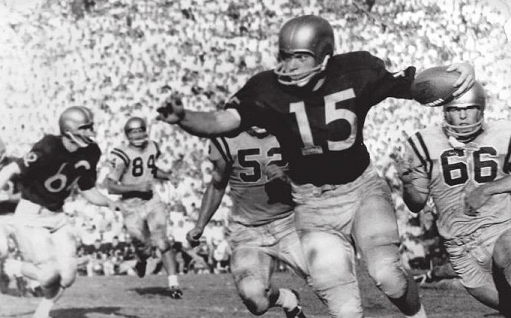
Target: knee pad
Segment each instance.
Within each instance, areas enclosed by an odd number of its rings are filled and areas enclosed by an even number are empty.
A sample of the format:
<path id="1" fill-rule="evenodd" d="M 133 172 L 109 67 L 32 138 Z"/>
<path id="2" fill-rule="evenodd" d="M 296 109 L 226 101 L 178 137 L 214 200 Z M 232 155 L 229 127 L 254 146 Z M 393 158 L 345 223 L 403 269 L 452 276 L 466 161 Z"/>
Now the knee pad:
<path id="1" fill-rule="evenodd" d="M 270 306 L 269 293 L 270 289 L 262 282 L 256 280 L 250 279 L 244 279 L 239 282 L 237 286 L 238 292 L 243 302 L 248 310 L 253 314 L 259 316 L 264 314 L 268 310 Z"/>
<path id="2" fill-rule="evenodd" d="M 159 238 L 155 240 L 155 247 L 162 253 L 164 253 L 171 249 L 171 246 L 169 240 L 164 238 Z"/>
<path id="3" fill-rule="evenodd" d="M 36 266 L 40 269 L 37 274 L 37 278 L 42 287 L 48 288 L 56 285 L 60 285 L 61 279 L 60 271 L 56 262 L 47 262 Z"/>
<path id="4" fill-rule="evenodd" d="M 404 269 L 397 245 L 391 244 L 390 245 L 378 246 L 366 252 L 367 264 L 369 274 L 376 285 L 384 294 L 391 298 L 396 299 L 402 297 L 406 293 L 408 286 L 407 274 Z"/>
<path id="5" fill-rule="evenodd" d="M 66 258 L 61 261 L 60 272 L 61 279 L 60 284 L 62 287 L 67 288 L 71 286 L 74 282 L 76 278 L 77 270 L 77 259 L 75 258 Z"/>
<path id="6" fill-rule="evenodd" d="M 495 264 L 502 270 L 507 273 L 507 272 L 511 272 L 511 231 L 507 231 L 501 235 L 496 241 L 493 253 L 493 260 Z"/>

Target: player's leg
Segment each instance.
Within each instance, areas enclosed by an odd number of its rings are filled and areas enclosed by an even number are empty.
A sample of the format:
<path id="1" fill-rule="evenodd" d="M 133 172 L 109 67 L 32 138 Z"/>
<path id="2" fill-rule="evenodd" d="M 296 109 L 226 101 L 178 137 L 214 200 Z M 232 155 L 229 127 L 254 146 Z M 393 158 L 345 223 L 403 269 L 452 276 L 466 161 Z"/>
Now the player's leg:
<path id="1" fill-rule="evenodd" d="M 146 272 L 147 260 L 151 255 L 151 251 L 150 232 L 146 222 L 140 215 L 139 212 L 140 206 L 136 206 L 130 205 L 127 213 L 123 215 L 124 224 L 128 233 L 132 239 L 133 246 L 135 247 L 135 253 L 138 261 L 135 264 L 134 270 L 139 277 L 144 277 Z"/>
<path id="2" fill-rule="evenodd" d="M 182 298 L 182 292 L 180 288 L 177 275 L 178 273 L 178 269 L 175 252 L 171 247 L 170 241 L 167 235 L 167 213 L 165 209 L 165 205 L 160 202 L 152 206 L 150 212 L 147 217 L 147 223 L 150 231 L 153 244 L 161 253 L 163 266 L 167 272 L 168 278 L 168 282 L 172 298 Z"/>
<path id="3" fill-rule="evenodd" d="M 43 298 L 36 309 L 33 318 L 47 318 L 50 311 L 65 289 L 61 286 L 62 278 L 60 271 L 60 266 L 55 253 L 57 251 L 53 244 L 50 233 L 47 229 L 35 227 L 20 226 L 16 226 L 16 235 L 19 247 L 23 255 L 24 261 L 16 261 L 12 260 L 9 266 L 16 275 L 21 275 L 38 281 L 42 287 Z"/>
<path id="4" fill-rule="evenodd" d="M 508 299 L 511 299 L 511 229 L 509 229 L 500 235 L 495 244 L 493 252 L 493 276 L 495 284 L 499 294 L 499 311 L 507 317 L 511 317 L 511 304 Z"/>
<path id="5" fill-rule="evenodd" d="M 358 248 L 366 263 L 369 274 L 378 287 L 398 308 L 404 314 L 411 317 L 426 317 L 420 301 L 417 285 L 411 276 L 403 267 L 399 249 L 400 242 L 399 238 L 396 215 L 393 207 L 388 186 L 377 175 L 375 171 L 366 171 L 361 177 L 363 191 L 359 195 L 360 205 L 355 215 L 353 225 L 353 234 Z"/>
<path id="6" fill-rule="evenodd" d="M 238 293 L 246 307 L 251 313 L 258 316 L 263 314 L 270 308 L 274 306 L 279 297 L 279 290 L 271 284 L 270 280 L 273 261 L 272 257 L 265 252 L 261 246 L 265 238 L 264 234 L 256 228 L 246 227 L 240 224 L 230 224 L 229 229 L 231 234 L 229 238 L 229 243 L 232 249 L 232 253 L 230 262 L 231 272 L 233 276 Z"/>
<path id="7" fill-rule="evenodd" d="M 284 263 L 296 274 L 303 279 L 311 288 L 312 286 L 309 272 L 298 234 L 296 229 L 294 212 L 287 217 L 273 222 L 273 228 L 272 233 L 279 243 L 272 249 L 272 254 L 277 259 Z M 294 290 L 280 288 L 279 297 L 274 305 L 283 307 L 287 317 L 305 317 L 302 308 L 300 304 L 298 292 Z M 292 292 L 294 297 L 290 297 L 289 292 Z"/>
<path id="8" fill-rule="evenodd" d="M 356 276 L 354 247 L 351 242 L 350 235 L 351 222 L 356 206 L 356 196 L 345 195 L 351 191 L 349 186 L 316 187 L 311 185 L 293 185 L 293 194 L 297 205 L 295 209 L 296 225 L 305 259 L 310 273 L 311 281 L 314 291 L 328 307 L 329 312 L 332 317 L 355 318 L 363 317 L 363 311 L 360 293 Z"/>

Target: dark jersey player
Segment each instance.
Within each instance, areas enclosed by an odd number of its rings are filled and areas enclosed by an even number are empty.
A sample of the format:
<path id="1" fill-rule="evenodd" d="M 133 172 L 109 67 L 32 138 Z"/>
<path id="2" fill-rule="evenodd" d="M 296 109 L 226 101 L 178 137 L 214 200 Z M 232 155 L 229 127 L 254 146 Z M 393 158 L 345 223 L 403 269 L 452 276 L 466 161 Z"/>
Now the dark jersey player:
<path id="1" fill-rule="evenodd" d="M 96 169 L 101 152 L 94 140 L 93 124 L 93 116 L 90 110 L 81 106 L 72 106 L 63 111 L 59 119 L 60 135 L 47 135 L 37 142 L 25 156 L 4 167 L 0 172 L 0 188 L 3 188 L 8 181 L 18 176 L 21 184 L 21 199 L 16 208 L 14 218 L 17 240 L 25 261 L 7 259 L 5 268 L 18 276 L 22 275 L 39 281 L 43 290 L 44 297 L 36 309 L 33 318 L 47 318 L 51 309 L 66 288 L 72 285 L 77 274 L 76 243 L 66 217 L 62 210 L 63 203 L 76 185 L 85 199 L 96 205 L 119 209 L 119 205 L 105 196 L 95 187 L 97 175 Z"/>
<path id="2" fill-rule="evenodd" d="M 230 133 L 254 126 L 264 127 L 279 140 L 285 160 L 289 162 L 296 216 L 296 224 L 315 291 L 325 297 L 331 317 L 364 317 L 355 271 L 355 258 L 354 243 L 366 261 L 370 275 L 382 292 L 408 317 L 427 317 L 420 301 L 415 282 L 403 269 L 398 248 L 400 243 L 395 215 L 388 186 L 379 176 L 370 162 L 369 154 L 363 141 L 363 125 L 370 108 L 389 97 L 411 99 L 410 88 L 415 72 L 413 66 L 399 73 L 388 72 L 382 61 L 366 52 L 356 52 L 334 55 L 334 32 L 329 22 L 317 16 L 308 15 L 294 18 L 285 23 L 279 33 L 279 64 L 275 70 L 260 73 L 251 78 L 227 103 L 226 110 L 213 112 L 196 112 L 184 109 L 183 105 L 170 99 L 160 111 L 159 119 L 171 124 L 178 124 L 188 132 L 198 136 L 212 136 Z M 454 95 L 459 95 L 470 87 L 474 80 L 473 68 L 468 64 L 454 64 L 448 69 L 460 71 L 460 78 L 455 84 L 458 88 Z"/>

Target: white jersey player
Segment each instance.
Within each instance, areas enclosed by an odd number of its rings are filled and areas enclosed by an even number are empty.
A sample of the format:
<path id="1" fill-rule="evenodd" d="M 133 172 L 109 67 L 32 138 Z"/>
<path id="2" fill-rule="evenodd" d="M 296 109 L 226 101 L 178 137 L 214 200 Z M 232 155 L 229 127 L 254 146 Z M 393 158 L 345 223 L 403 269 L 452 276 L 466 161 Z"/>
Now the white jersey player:
<path id="1" fill-rule="evenodd" d="M 170 175 L 157 167 L 156 162 L 161 153 L 156 142 L 148 139 L 147 125 L 144 119 L 137 117 L 130 117 L 123 128 L 129 144 L 123 144 L 113 149 L 111 153 L 111 171 L 107 177 L 106 184 L 110 194 L 120 194 L 127 210 L 123 216 L 125 225 L 128 231 L 137 247 L 138 260 L 135 266 L 135 270 L 139 277 L 145 276 L 147 260 L 151 253 L 151 249 L 155 246 L 161 254 L 163 265 L 168 274 L 169 290 L 169 296 L 173 298 L 182 298 L 182 292 L 179 286 L 177 276 L 177 265 L 174 252 L 171 247 L 167 234 L 167 212 L 165 204 L 152 189 L 155 179 L 168 180 Z"/>
<path id="2" fill-rule="evenodd" d="M 431 127 L 418 132 L 407 140 L 405 160 L 397 166 L 404 184 L 404 200 L 412 212 L 420 212 L 430 195 L 438 211 L 437 226 L 454 270 L 469 293 L 486 305 L 499 310 L 509 318 L 510 312 L 507 302 L 498 299 L 509 299 L 508 289 L 511 276 L 511 178 L 509 175 L 511 148 L 511 122 L 506 121 L 485 123 L 483 119 L 486 101 L 484 90 L 481 84 L 477 83 L 465 94 L 444 105 L 443 109 L 445 118 L 443 125 Z M 506 284 L 508 288 L 500 288 Z"/>
<path id="3" fill-rule="evenodd" d="M 275 262 L 279 260 L 285 263 L 304 279 L 308 279 L 308 272 L 296 230 L 290 184 L 285 181 L 286 177 L 284 173 L 286 162 L 282 160 L 280 147 L 275 137 L 258 128 L 252 128 L 232 138 L 221 137 L 213 139 L 209 157 L 214 167 L 212 180 L 209 184 L 203 197 L 198 221 L 193 229 L 188 232 L 187 239 L 193 247 L 197 245 L 206 225 L 217 210 L 229 184 L 233 205 L 228 218 L 228 239 L 232 252 L 230 263 L 232 273 L 239 294 L 250 313 L 260 316 L 271 307 L 278 306 L 283 307 L 287 318 L 306 318 L 298 302 L 297 294 L 293 291 L 285 288 L 278 288 L 270 281 Z"/>

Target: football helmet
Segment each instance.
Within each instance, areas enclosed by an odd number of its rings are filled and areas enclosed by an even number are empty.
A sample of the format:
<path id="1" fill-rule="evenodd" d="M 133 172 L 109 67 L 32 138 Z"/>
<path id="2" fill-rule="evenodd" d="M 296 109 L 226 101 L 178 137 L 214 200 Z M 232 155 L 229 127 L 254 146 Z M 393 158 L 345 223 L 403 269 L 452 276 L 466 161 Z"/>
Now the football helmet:
<path id="1" fill-rule="evenodd" d="M 328 21 L 318 16 L 312 15 L 305 15 L 291 19 L 284 24 L 280 31 L 278 40 L 279 52 L 278 56 L 279 62 L 274 72 L 278 77 L 280 83 L 286 85 L 297 85 L 302 86 L 308 83 L 311 78 L 324 71 L 329 58 L 334 54 L 334 32 L 332 27 Z M 308 70 L 294 72 L 290 72 L 285 69 L 284 57 L 296 53 L 307 53 L 312 55 L 316 62 L 316 66 Z"/>
<path id="2" fill-rule="evenodd" d="M 146 121 L 142 118 L 138 117 L 131 117 L 126 121 L 124 128 L 124 132 L 130 144 L 136 147 L 141 147 L 145 146 L 148 140 L 148 136 L 147 127 Z"/>
<path id="3" fill-rule="evenodd" d="M 62 112 L 59 118 L 59 127 L 61 135 L 70 139 L 75 144 L 82 148 L 86 147 L 94 142 L 93 124 L 94 126 L 92 111 L 84 106 L 72 106 Z"/>
<path id="4" fill-rule="evenodd" d="M 447 134 L 461 141 L 465 141 L 471 139 L 476 134 L 480 132 L 483 126 L 484 118 L 484 112 L 486 104 L 486 98 L 484 89 L 480 83 L 476 81 L 474 85 L 466 92 L 443 106 L 444 116 L 444 128 Z M 452 123 L 452 120 L 448 110 L 452 108 L 465 108 L 471 106 L 478 106 L 479 110 L 476 122 L 465 125 L 456 125 Z"/>

